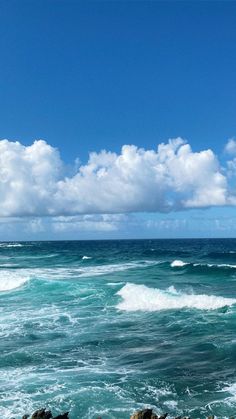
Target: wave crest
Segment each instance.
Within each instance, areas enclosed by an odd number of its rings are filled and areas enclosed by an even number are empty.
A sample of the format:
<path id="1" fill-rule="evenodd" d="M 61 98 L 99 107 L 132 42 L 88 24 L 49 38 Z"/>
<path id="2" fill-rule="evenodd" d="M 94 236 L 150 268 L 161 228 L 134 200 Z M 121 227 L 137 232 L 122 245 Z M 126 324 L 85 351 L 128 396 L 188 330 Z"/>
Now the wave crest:
<path id="1" fill-rule="evenodd" d="M 30 279 L 25 273 L 14 272 L 4 271 L 2 269 L 0 279 L 0 292 L 13 290 L 20 287 Z"/>
<path id="2" fill-rule="evenodd" d="M 139 285 L 128 283 L 117 293 L 124 300 L 117 305 L 117 309 L 128 311 L 157 311 L 171 309 L 178 309 L 187 308 L 203 310 L 213 310 L 221 308 L 225 306 L 231 306 L 236 303 L 236 299 L 230 298 L 220 297 L 212 295 L 198 294 L 188 294 L 176 291 L 174 287 L 170 287 L 166 290 L 162 290 L 148 287 L 144 285 Z"/>
<path id="3" fill-rule="evenodd" d="M 171 264 L 170 266 L 173 267 L 182 267 L 188 264 L 187 262 L 183 262 L 182 260 L 174 260 Z"/>
<path id="4" fill-rule="evenodd" d="M 5 248 L 19 247 L 23 247 L 23 245 L 19 243 L 6 243 L 2 242 L 4 243 L 0 243 L 0 247 Z"/>

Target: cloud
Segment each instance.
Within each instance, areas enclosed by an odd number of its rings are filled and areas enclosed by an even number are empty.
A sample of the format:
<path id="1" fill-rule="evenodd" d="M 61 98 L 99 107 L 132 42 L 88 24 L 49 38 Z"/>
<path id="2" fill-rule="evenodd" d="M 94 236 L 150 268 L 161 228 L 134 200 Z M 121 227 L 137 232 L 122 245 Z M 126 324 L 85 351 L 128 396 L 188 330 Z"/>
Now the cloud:
<path id="1" fill-rule="evenodd" d="M 227 178 L 221 169 L 216 156 L 211 149 L 198 152 L 193 152 L 189 144 L 185 143 L 180 137 L 165 144 L 160 144 L 156 150 L 145 150 L 132 145 L 123 145 L 120 155 L 104 150 L 99 153 L 91 153 L 87 164 L 79 166 L 75 175 L 64 177 L 65 168 L 58 151 L 42 140 L 36 141 L 30 146 L 25 146 L 18 142 L 13 142 L 5 140 L 0 141 L 0 217 L 46 216 L 75 216 L 81 214 L 112 214 L 142 212 L 167 212 L 192 208 L 201 208 L 226 205 L 233 203 L 228 192 Z M 106 220 L 99 219 L 99 229 L 104 222 L 103 228 L 117 228 Z M 96 225 L 94 220 L 86 219 L 87 226 Z M 35 225 L 35 229 L 42 227 Z"/>
<path id="2" fill-rule="evenodd" d="M 225 152 L 229 154 L 234 155 L 236 154 L 236 140 L 234 138 L 230 138 L 232 139 L 229 139 L 225 147 Z"/>
<path id="3" fill-rule="evenodd" d="M 63 165 L 57 150 L 41 140 L 33 142 L 33 145 L 26 147 L 18 142 L 11 142 L 3 139 L 0 143 L 0 216 L 11 216 L 40 215 L 49 214 L 54 211 L 54 202 L 52 198 L 57 189 L 57 182 L 62 171 Z"/>
<path id="4" fill-rule="evenodd" d="M 128 220 L 123 214 L 99 214 L 97 215 L 70 216 L 60 216 L 52 218 L 52 228 L 54 232 L 59 233 L 70 232 L 93 231 L 109 232 L 118 230 L 122 223 Z"/>

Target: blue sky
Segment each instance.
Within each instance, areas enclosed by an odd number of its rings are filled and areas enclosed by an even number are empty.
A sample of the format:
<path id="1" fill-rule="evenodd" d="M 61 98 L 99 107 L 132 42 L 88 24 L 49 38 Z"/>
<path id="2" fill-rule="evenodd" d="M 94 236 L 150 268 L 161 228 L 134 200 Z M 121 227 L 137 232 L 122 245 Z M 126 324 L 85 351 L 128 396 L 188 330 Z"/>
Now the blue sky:
<path id="1" fill-rule="evenodd" d="M 236 149 L 225 150 L 227 142 L 236 136 L 236 24 L 236 3 L 228 1 L 101 2 L 59 1 L 45 0 L 39 1 L 0 1 L 0 93 L 0 138 L 9 140 L 2 150 L 2 203 L 0 230 L 2 240 L 41 238 L 186 237 L 220 237 L 235 236 L 234 171 Z M 154 184 L 147 180 L 155 175 L 160 159 L 154 164 L 145 153 L 141 158 L 139 153 L 121 152 L 122 146 L 129 145 L 156 151 L 159 144 L 178 137 L 190 144 L 192 151 L 185 154 L 186 167 L 193 161 L 195 178 L 180 187 L 180 176 L 191 176 L 192 171 L 179 174 L 182 160 L 168 162 L 168 184 L 165 188 L 163 200 L 159 177 Z M 118 196 L 113 200 L 112 187 L 99 183 L 91 185 L 91 178 L 86 177 L 86 184 L 82 190 L 83 172 L 79 179 L 73 180 L 80 163 L 91 170 L 88 160 L 90 152 L 98 152 L 96 174 L 99 169 L 107 170 Z M 140 160 L 135 167 L 129 166 L 128 178 L 124 168 L 118 175 L 114 170 L 120 160 L 114 158 L 108 169 L 103 157 L 99 154 L 102 149 L 136 160 L 137 155 Z M 210 180 L 206 188 L 215 192 L 203 202 L 198 196 L 207 192 L 198 181 L 201 172 Z M 51 151 L 42 144 L 33 150 L 33 163 L 29 168 L 28 163 L 32 144 L 36 139 L 42 139 L 52 147 Z M 106 205 L 89 198 L 103 188 L 102 199 L 110 202 Z M 123 202 L 122 191 L 127 195 L 134 193 L 133 201 Z M 12 150 L 13 141 L 19 141 L 21 148 Z M 45 197 L 48 185 L 54 200 Z M 208 154 L 195 155 L 209 149 L 213 152 L 213 157 Z M 88 202 L 82 208 L 76 196 Z M 37 178 L 31 185 L 27 183 L 27 170 L 30 179 Z M 208 162 L 207 171 L 201 167 L 205 158 Z M 9 153 L 13 153 L 15 157 L 8 160 Z M 36 162 L 35 154 L 43 156 Z M 60 159 L 56 157 L 56 148 L 60 154 Z M 63 180 L 65 184 L 54 185 Z M 144 185 L 140 193 L 139 185 Z"/>

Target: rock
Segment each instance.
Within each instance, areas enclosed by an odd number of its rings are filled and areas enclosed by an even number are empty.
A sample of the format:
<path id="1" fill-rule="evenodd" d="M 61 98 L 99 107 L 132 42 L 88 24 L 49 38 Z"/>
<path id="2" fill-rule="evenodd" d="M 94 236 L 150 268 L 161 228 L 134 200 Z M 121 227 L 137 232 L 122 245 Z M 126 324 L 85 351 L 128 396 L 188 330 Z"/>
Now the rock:
<path id="1" fill-rule="evenodd" d="M 23 419 L 27 419 L 31 416 L 29 414 L 25 414 L 22 418 Z"/>
<path id="2" fill-rule="evenodd" d="M 51 411 L 46 411 L 46 409 L 41 409 L 36 411 L 32 414 L 31 419 L 48 419 L 52 418 L 52 414 Z"/>
<path id="3" fill-rule="evenodd" d="M 166 418 L 168 415 L 168 413 L 165 413 L 165 414 L 159 417 L 159 419 L 166 419 Z"/>
<path id="4" fill-rule="evenodd" d="M 55 419 L 69 419 L 69 412 L 66 412 L 66 413 L 58 415 L 58 416 L 52 418 Z"/>
<path id="5" fill-rule="evenodd" d="M 131 415 L 130 419 L 158 419 L 158 418 L 152 411 L 152 409 L 144 409 L 144 410 L 136 412 L 132 415 Z"/>

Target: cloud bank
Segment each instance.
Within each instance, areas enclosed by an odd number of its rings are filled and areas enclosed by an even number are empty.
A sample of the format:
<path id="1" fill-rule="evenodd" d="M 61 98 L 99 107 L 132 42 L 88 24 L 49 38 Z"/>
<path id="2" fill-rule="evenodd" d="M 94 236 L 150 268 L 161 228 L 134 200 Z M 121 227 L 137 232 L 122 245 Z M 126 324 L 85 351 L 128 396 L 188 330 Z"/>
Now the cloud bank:
<path id="1" fill-rule="evenodd" d="M 120 155 L 104 150 L 99 153 L 91 153 L 87 164 L 81 165 L 73 176 L 65 176 L 65 167 L 58 151 L 42 140 L 35 141 L 31 146 L 25 146 L 18 142 L 13 142 L 6 140 L 0 141 L 0 217 L 48 216 L 74 216 L 84 214 L 114 214 L 140 212 L 168 212 L 194 208 L 204 208 L 214 206 L 222 206 L 235 204 L 235 200 L 229 190 L 226 170 L 222 169 L 215 154 L 210 149 L 197 152 L 193 152 L 189 144 L 180 138 L 165 143 L 160 144 L 156 150 L 145 150 L 132 145 L 123 145 Z"/>

